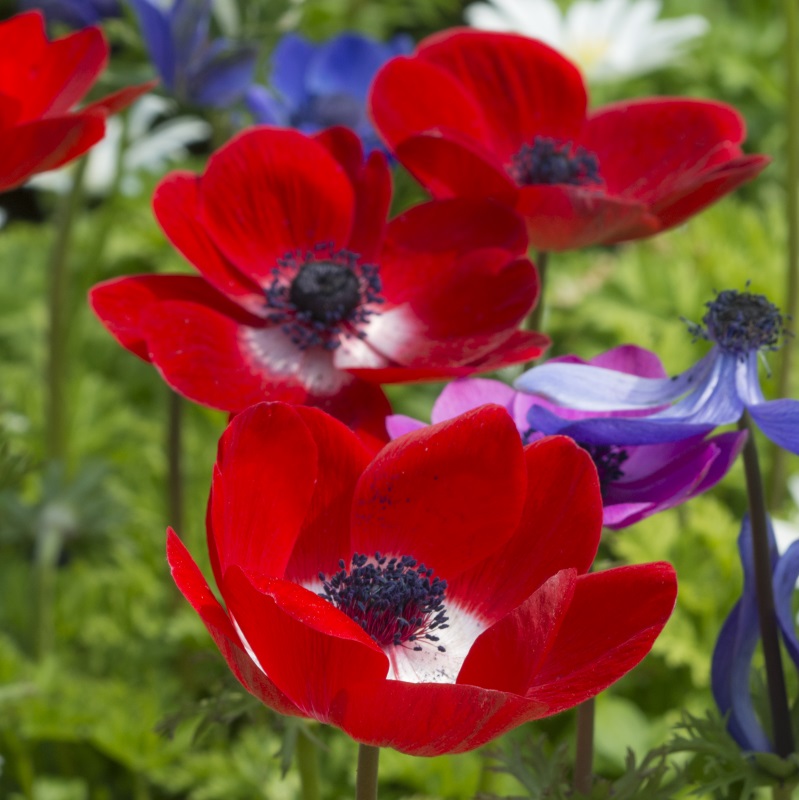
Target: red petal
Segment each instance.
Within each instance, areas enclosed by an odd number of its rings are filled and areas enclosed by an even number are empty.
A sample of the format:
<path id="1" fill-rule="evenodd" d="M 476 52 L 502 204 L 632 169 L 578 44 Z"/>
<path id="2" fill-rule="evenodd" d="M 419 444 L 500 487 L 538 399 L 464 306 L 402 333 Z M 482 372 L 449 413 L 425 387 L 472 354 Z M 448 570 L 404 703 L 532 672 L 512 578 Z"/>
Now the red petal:
<path id="1" fill-rule="evenodd" d="M 265 297 L 261 287 L 240 272 L 225 258 L 208 234 L 205 226 L 200 220 L 199 177 L 187 172 L 173 172 L 158 184 L 153 197 L 153 209 L 160 225 L 172 243 L 191 264 L 218 290 L 233 298 L 252 311 L 265 307 Z"/>
<path id="2" fill-rule="evenodd" d="M 141 275 L 108 280 L 96 285 L 89 291 L 89 303 L 100 320 L 121 345 L 146 361 L 150 360 L 148 348 L 142 328 L 142 315 L 147 308 L 159 302 L 174 300 L 187 300 L 223 309 L 224 313 L 238 315 L 242 323 L 249 319 L 243 312 L 216 292 L 207 282 L 198 277 L 183 275 Z"/>
<path id="3" fill-rule="evenodd" d="M 264 127 L 256 127 L 239 134 L 212 156 L 200 185 L 201 222 L 217 245 L 239 270 L 262 286 L 271 282 L 278 260 L 297 249 L 304 253 L 321 243 L 332 243 L 335 249 L 347 247 L 352 228 L 355 202 L 352 188 L 344 170 L 318 142 L 294 130 Z"/>
<path id="4" fill-rule="evenodd" d="M 448 576 L 448 596 L 470 612 L 492 624 L 521 603 L 554 574 L 566 569 L 574 569 L 579 574 L 587 572 L 596 555 L 602 527 L 602 504 L 596 470 L 588 454 L 567 437 L 548 437 L 526 447 L 524 451 L 526 466 L 525 506 L 520 522 L 513 534 L 502 547 L 461 575 Z"/>
<path id="5" fill-rule="evenodd" d="M 657 232 L 661 226 L 656 217 L 640 202 L 611 196 L 603 192 L 573 186 L 555 185 L 532 185 L 519 188 L 516 210 L 526 218 L 530 245 L 540 251 L 561 251 L 645 236 Z"/>
<path id="6" fill-rule="evenodd" d="M 217 646 L 236 677 L 246 689 L 269 707 L 283 714 L 297 715 L 301 712 L 262 672 L 246 652 L 231 622 L 215 597 L 194 561 L 171 527 L 167 533 L 167 556 L 174 581 L 182 593 L 202 619 Z"/>
<path id="7" fill-rule="evenodd" d="M 471 372 L 479 372 L 494 371 L 513 364 L 534 360 L 544 353 L 551 343 L 548 337 L 535 331 L 517 330 L 504 342 L 490 353 L 469 365 Z"/>
<path id="8" fill-rule="evenodd" d="M 312 431 L 293 407 L 278 403 L 260 403 L 240 413 L 233 419 L 220 440 L 217 461 L 219 472 L 213 486 L 209 513 L 212 523 L 220 571 L 223 575 L 229 566 L 235 564 L 252 574 L 282 577 L 308 513 L 317 477 L 318 454 Z"/>
<path id="9" fill-rule="evenodd" d="M 539 41 L 513 34 L 493 33 L 464 29 L 443 32 L 427 38 L 418 46 L 418 58 L 441 68 L 453 76 L 479 107 L 490 132 L 494 150 L 504 162 L 537 135 L 569 140 L 578 135 L 584 121 L 587 102 L 586 90 L 578 69 L 556 51 Z"/>
<path id="10" fill-rule="evenodd" d="M 458 675 L 457 684 L 468 684 L 524 696 L 534 681 L 540 664 L 549 653 L 574 595 L 577 577 L 576 570 L 568 569 L 559 572 L 548 579 L 525 601 L 477 637 L 468 654 Z"/>
<path id="11" fill-rule="evenodd" d="M 510 537 L 518 524 L 523 507 L 526 475 L 518 431 L 508 413 L 498 406 L 485 406 L 443 423 L 425 428 L 389 443 L 375 458 L 359 481 L 353 506 L 352 547 L 355 552 L 370 555 L 379 552 L 397 556 L 408 555 L 433 568 L 439 577 L 447 579 L 487 557 Z"/>
<path id="12" fill-rule="evenodd" d="M 126 108 L 137 99 L 158 85 L 158 80 L 152 80 L 144 83 L 122 88 L 84 107 L 82 111 L 89 111 L 96 110 L 101 111 L 107 116 L 114 114 Z"/>
<path id="13" fill-rule="evenodd" d="M 533 688 L 528 692 L 527 697 L 549 705 L 549 713 L 556 713 L 594 696 L 638 664 L 649 651 L 673 610 L 677 589 L 675 573 L 670 564 L 656 563 L 617 568 L 580 577 L 573 601 L 564 620 L 555 644 L 542 665 Z"/>
<path id="14" fill-rule="evenodd" d="M 352 620 L 329 603 L 303 587 L 286 581 L 265 578 L 258 580 L 257 588 L 238 567 L 233 566 L 226 573 L 223 593 L 233 616 L 265 671 L 279 688 L 294 702 L 303 714 L 323 722 L 328 720 L 331 704 L 344 691 L 358 691 L 360 685 L 383 681 L 388 671 L 388 659 L 372 639 Z"/>

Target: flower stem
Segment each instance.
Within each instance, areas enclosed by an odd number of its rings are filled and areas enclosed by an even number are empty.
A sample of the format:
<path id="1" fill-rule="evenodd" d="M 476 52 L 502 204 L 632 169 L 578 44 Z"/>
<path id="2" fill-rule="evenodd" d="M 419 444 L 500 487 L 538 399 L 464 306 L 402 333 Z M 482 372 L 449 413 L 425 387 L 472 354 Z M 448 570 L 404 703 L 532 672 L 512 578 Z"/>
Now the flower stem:
<path id="1" fill-rule="evenodd" d="M 61 530 L 55 525 L 46 525 L 37 533 L 35 555 L 36 601 L 36 654 L 39 660 L 43 660 L 52 653 L 55 641 L 55 626 L 54 621 L 57 567 L 63 547 L 63 538 Z"/>
<path id="2" fill-rule="evenodd" d="M 320 800 L 321 796 L 319 775 L 318 754 L 314 743 L 300 730 L 297 736 L 295 752 L 295 757 L 300 779 L 302 800 Z"/>
<path id="3" fill-rule="evenodd" d="M 795 751 L 777 628 L 773 591 L 767 516 L 763 487 L 752 421 L 746 410 L 739 422 L 739 429 L 749 432 L 743 450 L 743 458 L 749 505 L 759 623 L 765 661 L 767 685 L 773 730 L 773 741 L 776 753 L 782 757 L 786 757 Z"/>
<path id="4" fill-rule="evenodd" d="M 799 317 L 799 65 L 797 61 L 799 48 L 799 13 L 797 9 L 797 0 L 784 0 L 784 15 L 786 28 L 785 49 L 787 107 L 786 112 L 787 130 L 786 153 L 786 206 L 788 241 L 786 285 L 785 292 L 786 302 L 785 313 L 796 322 Z M 787 468 L 787 451 L 775 445 L 772 453 L 769 497 L 773 508 L 780 506 L 784 498 Z M 790 395 L 794 348 L 786 346 L 782 349 L 777 378 L 777 398 L 784 398 Z"/>
<path id="5" fill-rule="evenodd" d="M 527 317 L 524 324 L 525 329 L 539 331 L 543 325 L 546 305 L 546 284 L 549 255 L 549 251 L 538 251 L 535 258 L 535 262 L 539 276 L 540 290 L 537 304 Z"/>
<path id="6" fill-rule="evenodd" d="M 595 699 L 591 698 L 577 707 L 577 720 L 576 747 L 573 784 L 574 791 L 587 796 L 591 793 L 593 778 L 594 726 L 595 708 Z"/>
<path id="7" fill-rule="evenodd" d="M 174 390 L 168 389 L 168 401 L 166 444 L 168 467 L 168 524 L 179 532 L 183 530 L 183 480 L 182 457 L 183 399 Z"/>
<path id="8" fill-rule="evenodd" d="M 66 344 L 70 311 L 67 274 L 69 248 L 72 236 L 75 213 L 81 204 L 83 180 L 87 164 L 87 157 L 83 156 L 77 163 L 71 190 L 60 199 L 58 206 L 55 237 L 50 255 L 48 269 L 48 313 L 45 414 L 45 456 L 50 460 L 63 462 L 67 453 L 66 434 L 66 419 L 67 349 Z"/>
<path id="9" fill-rule="evenodd" d="M 380 748 L 363 744 L 359 744 L 356 785 L 356 800 L 377 800 L 378 765 Z"/>

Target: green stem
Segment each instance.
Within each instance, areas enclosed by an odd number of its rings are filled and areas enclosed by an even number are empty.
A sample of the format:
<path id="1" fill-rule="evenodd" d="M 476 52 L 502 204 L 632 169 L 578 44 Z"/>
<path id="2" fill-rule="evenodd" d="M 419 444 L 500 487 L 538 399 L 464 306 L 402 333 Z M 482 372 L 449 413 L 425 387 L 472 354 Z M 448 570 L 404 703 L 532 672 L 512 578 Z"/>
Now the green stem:
<path id="1" fill-rule="evenodd" d="M 595 708 L 595 699 L 591 698 L 577 707 L 577 720 L 576 747 L 573 785 L 575 792 L 585 795 L 590 795 L 593 781 L 594 728 Z"/>
<path id="2" fill-rule="evenodd" d="M 540 330 L 544 322 L 544 318 L 546 305 L 546 289 L 549 255 L 549 251 L 540 251 L 536 254 L 535 261 L 538 270 L 540 287 L 538 303 L 525 320 L 524 327 L 529 330 Z"/>
<path id="3" fill-rule="evenodd" d="M 767 686 L 772 720 L 774 748 L 779 756 L 786 757 L 795 751 L 777 628 L 773 591 L 767 514 L 753 426 L 749 413 L 745 410 L 738 427 L 749 433 L 743 450 L 743 459 L 749 506 L 759 624 L 765 662 Z"/>
<path id="4" fill-rule="evenodd" d="M 796 0 L 784 0 L 784 15 L 786 28 L 785 49 L 787 109 L 786 174 L 786 206 L 788 242 L 786 285 L 786 314 L 795 321 L 799 318 L 799 65 L 796 58 L 799 48 L 799 17 Z M 778 508 L 784 499 L 787 473 L 787 451 L 775 445 L 772 452 L 769 496 L 772 508 Z M 782 398 L 790 395 L 794 348 L 786 346 L 782 350 L 777 379 L 777 397 Z"/>
<path id="5" fill-rule="evenodd" d="M 179 532 L 183 532 L 183 475 L 182 452 L 183 402 L 182 397 L 172 390 L 168 389 L 168 404 L 166 442 L 168 469 L 168 524 Z"/>
<path id="6" fill-rule="evenodd" d="M 356 785 L 356 800 L 377 800 L 379 748 L 363 744 L 359 744 Z"/>
<path id="7" fill-rule="evenodd" d="M 317 748 L 311 740 L 300 730 L 296 739 L 295 757 L 300 779 L 302 800 L 320 800 L 321 796 L 320 786 L 318 756 Z"/>
<path id="8" fill-rule="evenodd" d="M 56 224 L 56 232 L 49 260 L 48 271 L 48 316 L 45 417 L 46 432 L 45 441 L 46 457 L 50 460 L 63 462 L 67 453 L 66 426 L 67 343 L 69 312 L 68 282 L 67 277 L 68 255 L 76 212 L 82 201 L 82 186 L 88 158 L 84 156 L 78 163 L 75 171 L 71 190 L 59 200 Z"/>
<path id="9" fill-rule="evenodd" d="M 36 590 L 36 653 L 39 660 L 43 660 L 53 651 L 55 639 L 55 627 L 54 622 L 56 570 L 63 546 L 62 532 L 52 524 L 39 530 L 36 541 L 35 560 Z"/>

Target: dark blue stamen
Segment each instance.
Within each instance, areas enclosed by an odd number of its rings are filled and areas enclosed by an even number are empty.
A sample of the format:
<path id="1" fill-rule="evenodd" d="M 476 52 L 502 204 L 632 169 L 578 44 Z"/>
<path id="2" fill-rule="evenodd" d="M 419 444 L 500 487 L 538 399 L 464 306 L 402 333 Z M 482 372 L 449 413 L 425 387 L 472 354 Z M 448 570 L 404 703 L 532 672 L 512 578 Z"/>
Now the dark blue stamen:
<path id="1" fill-rule="evenodd" d="M 791 333 L 784 326 L 786 319 L 778 308 L 763 295 L 753 294 L 747 291 L 725 290 L 717 294 L 715 299 L 705 304 L 708 309 L 702 320 L 703 324 L 689 323 L 689 329 L 695 340 L 701 338 L 717 343 L 722 350 L 742 358 L 751 352 L 760 350 L 773 351 L 778 349 L 782 337 Z"/>
<path id="2" fill-rule="evenodd" d="M 336 350 L 344 336 L 365 337 L 360 328 L 384 301 L 381 295 L 382 286 L 377 265 L 361 263 L 357 254 L 344 250 L 334 250 L 332 244 L 322 242 L 311 251 L 286 253 L 273 271 L 274 279 L 265 290 L 267 309 L 265 317 L 269 322 L 279 324 L 294 344 L 303 350 L 316 345 L 328 350 Z"/>
<path id="3" fill-rule="evenodd" d="M 601 184 L 597 156 L 580 146 L 575 147 L 573 143 L 542 136 L 536 136 L 531 145 L 524 144 L 519 151 L 512 156 L 508 174 L 520 185 L 548 185 L 559 184 L 584 185 L 590 183 Z"/>
<path id="4" fill-rule="evenodd" d="M 372 560 L 362 554 L 354 554 L 351 560 L 352 567 L 348 572 L 344 559 L 339 561 L 340 571 L 328 579 L 323 572 L 318 575 L 323 587 L 319 596 L 333 604 L 356 622 L 382 647 L 403 645 L 414 642 L 413 649 L 419 651 L 424 642 L 438 643 L 439 637 L 430 632 L 447 628 L 448 619 L 444 605 L 447 582 L 433 575 L 433 570 L 409 556 L 389 559 L 377 552 Z M 437 649 L 443 653 L 446 649 L 438 644 Z"/>

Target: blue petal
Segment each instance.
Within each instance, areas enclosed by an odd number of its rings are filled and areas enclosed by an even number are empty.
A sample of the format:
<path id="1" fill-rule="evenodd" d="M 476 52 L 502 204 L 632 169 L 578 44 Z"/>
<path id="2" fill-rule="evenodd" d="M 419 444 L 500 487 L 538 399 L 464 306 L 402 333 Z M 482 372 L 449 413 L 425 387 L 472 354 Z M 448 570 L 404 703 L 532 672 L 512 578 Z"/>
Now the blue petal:
<path id="1" fill-rule="evenodd" d="M 781 447 L 795 454 L 799 454 L 799 401 L 790 399 L 779 399 L 749 406 L 749 411 L 754 421 L 767 437 Z"/>
<path id="2" fill-rule="evenodd" d="M 691 437 L 704 435 L 713 429 L 713 425 L 699 425 L 679 422 L 649 421 L 652 418 L 606 417 L 578 420 L 566 420 L 540 406 L 532 406 L 528 413 L 527 418 L 531 428 L 549 435 L 556 434 L 566 435 L 581 443 L 600 445 L 645 445 L 679 441 Z"/>
<path id="3" fill-rule="evenodd" d="M 296 34 L 286 34 L 279 41 L 272 55 L 271 85 L 277 90 L 290 107 L 296 108 L 304 104 L 307 98 L 306 82 L 306 73 L 310 62 L 318 47 Z"/>
<path id="4" fill-rule="evenodd" d="M 202 55 L 202 51 L 208 39 L 212 5 L 211 0 L 175 0 L 170 13 L 170 25 L 178 70 L 189 72 Z"/>
<path id="5" fill-rule="evenodd" d="M 257 56 L 256 50 L 248 46 L 241 46 L 231 49 L 230 45 L 222 40 L 216 40 L 209 51 L 209 55 L 203 62 L 201 67 L 192 74 L 188 97 L 197 105 L 218 108 L 226 108 L 241 99 L 253 80 Z"/>
<path id="6" fill-rule="evenodd" d="M 165 86 L 170 90 L 174 90 L 176 65 L 175 54 L 168 17 L 159 7 L 149 0 L 130 0 L 133 9 L 139 22 L 140 29 L 152 62 L 155 66 Z"/>
<path id="7" fill-rule="evenodd" d="M 280 126 L 289 126 L 289 113 L 285 105 L 271 94 L 265 87 L 258 85 L 253 85 L 247 91 L 244 98 L 248 109 L 257 124 L 262 124 Z"/>
<path id="8" fill-rule="evenodd" d="M 306 87 L 311 95 L 349 95 L 365 105 L 368 90 L 374 76 L 380 67 L 393 55 L 387 46 L 359 34 L 351 33 L 343 33 L 323 45 L 310 63 L 306 77 Z"/>
<path id="9" fill-rule="evenodd" d="M 397 34 L 386 44 L 386 48 L 389 58 L 400 55 L 406 55 L 412 53 L 415 48 L 415 43 L 412 37 L 407 34 Z"/>
<path id="10" fill-rule="evenodd" d="M 793 596 L 796 590 L 797 579 L 799 579 L 799 541 L 795 541 L 780 558 L 774 571 L 773 579 L 774 589 L 774 597 L 777 619 L 786 648 L 795 665 L 799 670 L 799 640 L 796 635 L 796 623 L 793 608 Z"/>
<path id="11" fill-rule="evenodd" d="M 516 380 L 515 387 L 522 391 L 540 395 L 559 405 L 571 408 L 589 411 L 640 410 L 655 407 L 672 402 L 705 380 L 712 371 L 716 360 L 716 350 L 712 351 L 687 371 L 671 378 L 660 379 L 644 378 L 587 364 L 548 363 L 530 370 Z"/>

